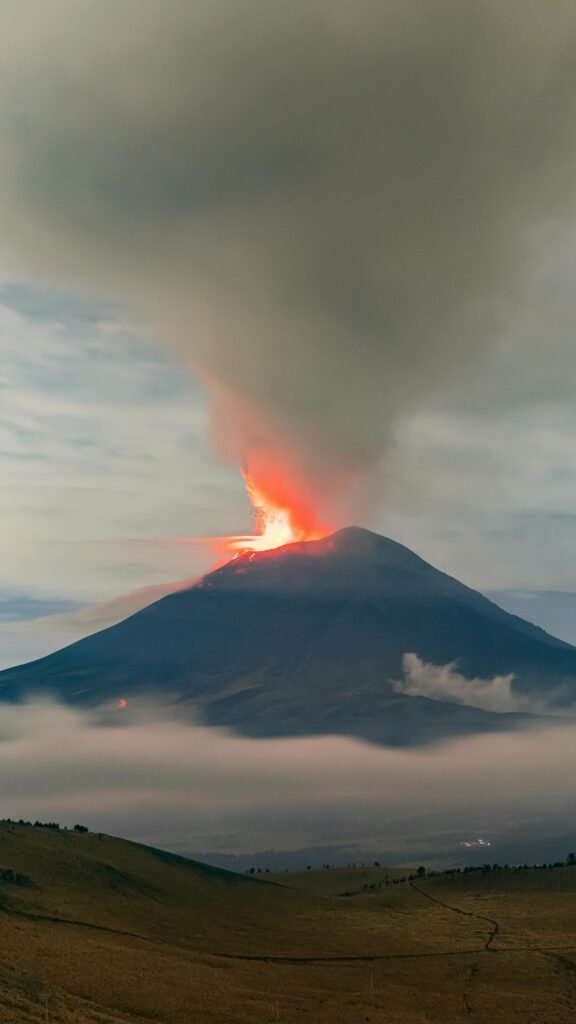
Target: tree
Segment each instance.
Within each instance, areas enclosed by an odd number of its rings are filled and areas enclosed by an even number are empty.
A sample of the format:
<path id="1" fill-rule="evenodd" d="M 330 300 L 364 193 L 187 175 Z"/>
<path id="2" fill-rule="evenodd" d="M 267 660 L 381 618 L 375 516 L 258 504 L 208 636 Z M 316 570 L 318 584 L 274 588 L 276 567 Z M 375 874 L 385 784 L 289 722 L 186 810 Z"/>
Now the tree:
<path id="1" fill-rule="evenodd" d="M 576 853 L 572 852 L 568 854 L 568 855 L 566 863 L 570 866 L 575 866 L 576 864 Z"/>
<path id="2" fill-rule="evenodd" d="M 420 878 L 424 877 L 426 873 L 426 868 L 422 865 L 418 867 L 417 872 L 417 876 Z"/>
<path id="3" fill-rule="evenodd" d="M 78 833 L 84 833 L 88 832 L 88 827 L 85 826 L 80 824 L 75 824 L 73 828 L 74 831 Z"/>

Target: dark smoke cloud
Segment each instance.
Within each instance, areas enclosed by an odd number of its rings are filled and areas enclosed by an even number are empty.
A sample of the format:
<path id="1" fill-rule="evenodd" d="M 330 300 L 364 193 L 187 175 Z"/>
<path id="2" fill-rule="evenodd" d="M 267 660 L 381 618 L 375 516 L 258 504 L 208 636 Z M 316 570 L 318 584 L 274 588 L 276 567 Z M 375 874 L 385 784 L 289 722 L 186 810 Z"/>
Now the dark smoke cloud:
<path id="1" fill-rule="evenodd" d="M 214 397 L 214 435 L 222 451 L 266 477 L 279 462 L 306 498 L 334 508 L 335 495 L 373 469 L 393 442 L 399 415 L 445 403 L 518 402 L 556 381 L 549 356 L 566 357 L 566 323 L 550 319 L 536 339 L 514 338 L 511 326 L 527 295 L 539 252 L 574 215 L 575 179 L 576 20 L 570 0 L 359 0 L 354 4 L 337 0 L 168 0 L 82 0 L 5 0 L 0 13 L 4 49 L 0 81 L 2 235 L 6 250 L 21 257 L 20 269 L 118 293 L 143 306 L 164 335 L 199 372 Z"/>

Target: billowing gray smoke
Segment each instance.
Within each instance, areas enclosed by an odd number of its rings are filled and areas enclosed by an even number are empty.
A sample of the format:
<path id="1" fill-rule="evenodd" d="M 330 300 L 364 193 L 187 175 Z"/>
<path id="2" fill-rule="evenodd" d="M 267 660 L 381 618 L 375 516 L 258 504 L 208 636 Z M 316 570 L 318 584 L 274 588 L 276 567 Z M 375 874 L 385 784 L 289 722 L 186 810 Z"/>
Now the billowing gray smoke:
<path id="1" fill-rule="evenodd" d="M 549 356 L 538 358 L 538 344 L 547 344 L 559 360 L 566 341 L 563 325 L 551 324 L 545 338 L 511 342 L 510 325 L 529 287 L 540 248 L 573 218 L 575 190 L 576 19 L 572 0 L 184 0 L 4 0 L 0 14 L 3 44 L 0 84 L 2 231 L 4 250 L 21 259 L 20 270 L 94 287 L 140 304 L 164 335 L 200 373 L 213 396 L 215 437 L 226 455 L 248 465 L 262 484 L 287 479 L 303 499 L 334 513 L 335 496 L 370 473 L 393 442 L 395 421 L 401 412 L 478 399 L 519 401 L 548 374 Z"/>

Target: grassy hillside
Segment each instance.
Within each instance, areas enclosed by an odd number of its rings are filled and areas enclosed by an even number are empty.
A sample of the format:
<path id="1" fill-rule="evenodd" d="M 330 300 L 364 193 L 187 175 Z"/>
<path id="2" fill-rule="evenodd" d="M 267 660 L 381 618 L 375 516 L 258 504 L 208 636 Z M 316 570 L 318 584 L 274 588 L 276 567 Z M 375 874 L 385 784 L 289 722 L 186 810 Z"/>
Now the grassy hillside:
<path id="1" fill-rule="evenodd" d="M 407 868 L 394 868 L 378 866 L 355 866 L 353 867 L 331 867 L 327 869 L 313 869 L 301 871 L 278 872 L 259 874 L 258 878 L 273 881 L 284 886 L 323 896 L 333 896 L 354 895 L 371 886 L 381 887 L 389 880 L 405 878 L 413 872 Z"/>
<path id="2" fill-rule="evenodd" d="M 0 1024 L 137 1024 L 266 1024 L 270 1022 L 445 1024 L 452 1021 L 546 1024 L 573 1021 L 576 1008 L 576 938 L 573 921 L 576 904 L 576 870 L 442 877 L 377 886 L 396 873 L 384 868 L 331 869 L 254 879 L 235 875 L 119 839 L 0 824 Z"/>

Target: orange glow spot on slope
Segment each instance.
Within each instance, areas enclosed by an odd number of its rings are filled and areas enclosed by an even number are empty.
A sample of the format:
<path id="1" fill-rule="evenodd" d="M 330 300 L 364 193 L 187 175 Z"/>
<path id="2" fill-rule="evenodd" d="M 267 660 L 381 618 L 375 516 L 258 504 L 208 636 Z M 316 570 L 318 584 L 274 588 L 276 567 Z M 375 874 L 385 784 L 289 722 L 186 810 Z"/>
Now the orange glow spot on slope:
<path id="1" fill-rule="evenodd" d="M 285 485 L 273 487 L 266 493 L 247 472 L 243 472 L 248 493 L 254 512 L 256 527 L 256 534 L 229 538 L 228 549 L 239 552 L 248 550 L 255 551 L 271 550 L 290 543 L 320 539 L 328 534 L 331 530 L 318 524 L 309 510 L 296 501 L 289 501 Z"/>
<path id="2" fill-rule="evenodd" d="M 117 710 L 121 710 L 126 708 L 127 706 L 127 701 L 126 699 L 122 697 L 119 701 L 117 705 Z"/>

